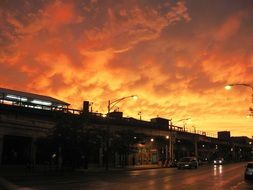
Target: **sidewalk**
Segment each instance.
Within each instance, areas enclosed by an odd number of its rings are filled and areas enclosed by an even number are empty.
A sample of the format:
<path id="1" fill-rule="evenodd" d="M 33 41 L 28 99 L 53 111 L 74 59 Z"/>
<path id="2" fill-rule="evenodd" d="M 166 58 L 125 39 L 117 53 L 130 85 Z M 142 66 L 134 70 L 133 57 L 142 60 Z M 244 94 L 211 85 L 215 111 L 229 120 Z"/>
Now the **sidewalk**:
<path id="1" fill-rule="evenodd" d="M 156 164 L 151 164 L 149 165 L 133 165 L 135 166 L 132 165 L 127 167 L 127 169 L 132 170 L 140 170 L 151 169 L 155 169 L 166 168 Z"/>
<path id="2" fill-rule="evenodd" d="M 108 171 L 123 171 L 140 170 L 157 169 L 165 168 L 163 167 L 162 167 L 156 164 L 151 164 L 149 165 L 131 165 L 123 167 L 110 167 L 109 166 Z M 91 172 L 106 172 L 106 169 L 103 167 L 90 167 L 87 169 L 79 169 L 76 171 Z"/>
<path id="3" fill-rule="evenodd" d="M 161 169 L 162 167 L 158 165 L 136 165 L 134 166 L 128 166 L 124 168 L 111 168 L 107 171 L 103 168 L 99 168 L 95 167 L 86 169 L 68 170 L 70 171 L 65 170 L 61 171 L 53 170 L 48 170 L 48 168 L 42 167 L 38 167 L 29 169 L 24 166 L 20 167 L 0 167 L 0 189 L 11 190 L 27 190 L 31 188 L 22 188 L 16 184 L 22 185 L 27 182 L 30 183 L 51 183 L 54 181 L 61 181 L 66 179 L 71 180 L 88 177 L 100 175 L 106 175 L 112 173 L 128 171 L 140 170 L 157 169 Z"/>
<path id="4" fill-rule="evenodd" d="M 30 168 L 30 169 L 24 166 L 0 166 L 0 176 L 5 175 L 3 176 L 14 175 L 25 175 L 36 174 L 43 173 L 41 174 L 48 173 L 59 173 L 63 172 L 65 173 L 83 172 L 106 172 L 106 171 L 105 167 L 95 167 L 89 166 L 88 169 L 74 169 L 76 170 L 66 169 L 66 168 L 60 171 L 55 168 L 56 167 L 40 166 L 35 166 L 34 168 Z M 161 167 L 160 165 L 156 164 L 151 164 L 147 165 L 131 165 L 123 167 L 117 167 L 109 166 L 108 171 L 120 171 L 139 170 L 156 169 L 167 168 L 165 167 Z"/>
<path id="5" fill-rule="evenodd" d="M 129 171 L 139 170 L 160 169 L 164 169 L 167 167 L 163 167 L 153 164 L 155 165 L 143 165 L 127 166 L 123 168 L 121 168 L 109 167 L 107 171 L 104 167 L 90 167 L 87 169 L 77 169 L 73 170 L 67 169 L 60 170 L 52 169 L 41 167 L 37 167 L 30 169 L 29 169 L 25 167 L 0 167 L 0 177 L 7 179 L 16 180 L 22 179 L 22 178 L 26 179 L 35 178 L 48 178 L 52 177 L 52 178 L 60 176 L 91 176 L 101 174 L 101 175 L 105 175 L 108 173 L 124 172 Z"/>

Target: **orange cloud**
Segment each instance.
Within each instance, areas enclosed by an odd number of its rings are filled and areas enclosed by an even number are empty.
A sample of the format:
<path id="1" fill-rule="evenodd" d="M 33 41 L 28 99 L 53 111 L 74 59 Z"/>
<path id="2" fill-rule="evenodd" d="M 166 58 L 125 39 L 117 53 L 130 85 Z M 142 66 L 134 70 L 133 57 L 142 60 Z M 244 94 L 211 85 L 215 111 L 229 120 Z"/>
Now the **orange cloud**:
<path id="1" fill-rule="evenodd" d="M 70 102 L 74 108 L 81 108 L 83 99 L 94 102 L 93 109 L 102 112 L 106 112 L 107 101 L 132 94 L 138 94 L 139 100 L 135 102 L 131 101 L 125 101 L 117 104 L 126 116 L 138 117 L 137 113 L 141 110 L 143 119 L 147 119 L 157 116 L 171 118 L 175 121 L 187 117 L 192 117 L 192 123 L 188 127 L 194 125 L 200 130 L 232 130 L 232 133 L 243 135 L 246 131 L 252 133 L 249 120 L 243 120 L 250 103 L 250 93 L 248 89 L 238 88 L 234 91 L 228 92 L 223 89 L 224 84 L 234 82 L 244 82 L 251 83 L 253 67 L 252 37 L 253 29 L 251 22 L 253 16 L 249 6 L 233 0 L 231 6 L 226 7 L 227 12 L 222 9 L 225 5 L 217 2 L 210 4 L 216 9 L 209 9 L 198 2 L 172 1 L 121 0 L 117 2 L 112 0 L 70 1 L 65 0 L 51 1 L 39 0 L 35 2 L 15 3 L 6 0 L 0 8 L 0 66 L 0 86 L 50 95 Z M 242 126 L 245 130 L 238 130 L 238 126 Z"/>
<path id="2" fill-rule="evenodd" d="M 239 32 L 241 25 L 241 21 L 242 23 L 243 19 L 247 18 L 248 14 L 247 12 L 240 12 L 236 14 L 229 17 L 223 24 L 217 33 L 217 40 L 225 40 L 229 39 L 234 36 L 237 32 Z"/>

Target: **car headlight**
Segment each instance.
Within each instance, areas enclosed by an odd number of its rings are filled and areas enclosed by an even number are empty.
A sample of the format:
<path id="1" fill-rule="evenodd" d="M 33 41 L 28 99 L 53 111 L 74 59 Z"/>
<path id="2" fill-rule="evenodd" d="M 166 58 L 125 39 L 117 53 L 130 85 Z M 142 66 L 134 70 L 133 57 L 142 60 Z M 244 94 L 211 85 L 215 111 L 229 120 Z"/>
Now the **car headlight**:
<path id="1" fill-rule="evenodd" d="M 219 163 L 222 163 L 221 159 L 220 161 L 219 159 Z"/>
<path id="2" fill-rule="evenodd" d="M 214 160 L 214 163 L 216 163 L 216 160 Z"/>

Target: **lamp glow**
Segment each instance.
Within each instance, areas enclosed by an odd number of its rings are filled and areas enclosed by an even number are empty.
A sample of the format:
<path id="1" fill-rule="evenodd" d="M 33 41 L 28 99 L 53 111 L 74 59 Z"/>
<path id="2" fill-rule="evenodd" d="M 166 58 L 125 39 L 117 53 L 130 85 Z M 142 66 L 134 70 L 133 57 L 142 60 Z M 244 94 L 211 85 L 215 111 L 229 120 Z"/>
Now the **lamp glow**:
<path id="1" fill-rule="evenodd" d="M 225 88 L 227 90 L 231 90 L 232 86 L 230 85 L 226 85 Z"/>
<path id="2" fill-rule="evenodd" d="M 138 98 L 138 96 L 134 95 L 133 98 L 135 100 L 139 99 Z"/>

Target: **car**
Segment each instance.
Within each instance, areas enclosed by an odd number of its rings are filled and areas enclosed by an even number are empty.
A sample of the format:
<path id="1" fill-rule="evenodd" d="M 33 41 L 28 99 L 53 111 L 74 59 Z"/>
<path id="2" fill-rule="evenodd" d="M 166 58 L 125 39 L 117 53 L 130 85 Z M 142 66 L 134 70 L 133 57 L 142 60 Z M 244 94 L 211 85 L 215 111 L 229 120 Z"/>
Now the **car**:
<path id="1" fill-rule="evenodd" d="M 181 158 L 177 164 L 177 168 L 179 169 L 186 168 L 198 168 L 198 162 L 196 157 L 184 157 L 182 158 Z"/>
<path id="2" fill-rule="evenodd" d="M 220 165 L 224 164 L 224 159 L 222 158 L 216 158 L 218 159 L 214 159 L 213 164 L 216 165 Z"/>
<path id="3" fill-rule="evenodd" d="M 247 164 L 245 168 L 244 178 L 245 180 L 252 179 L 253 179 L 253 162 L 251 162 Z"/>
<path id="4" fill-rule="evenodd" d="M 177 167 L 177 160 L 175 159 L 176 160 L 172 160 L 169 165 L 169 167 Z"/>

